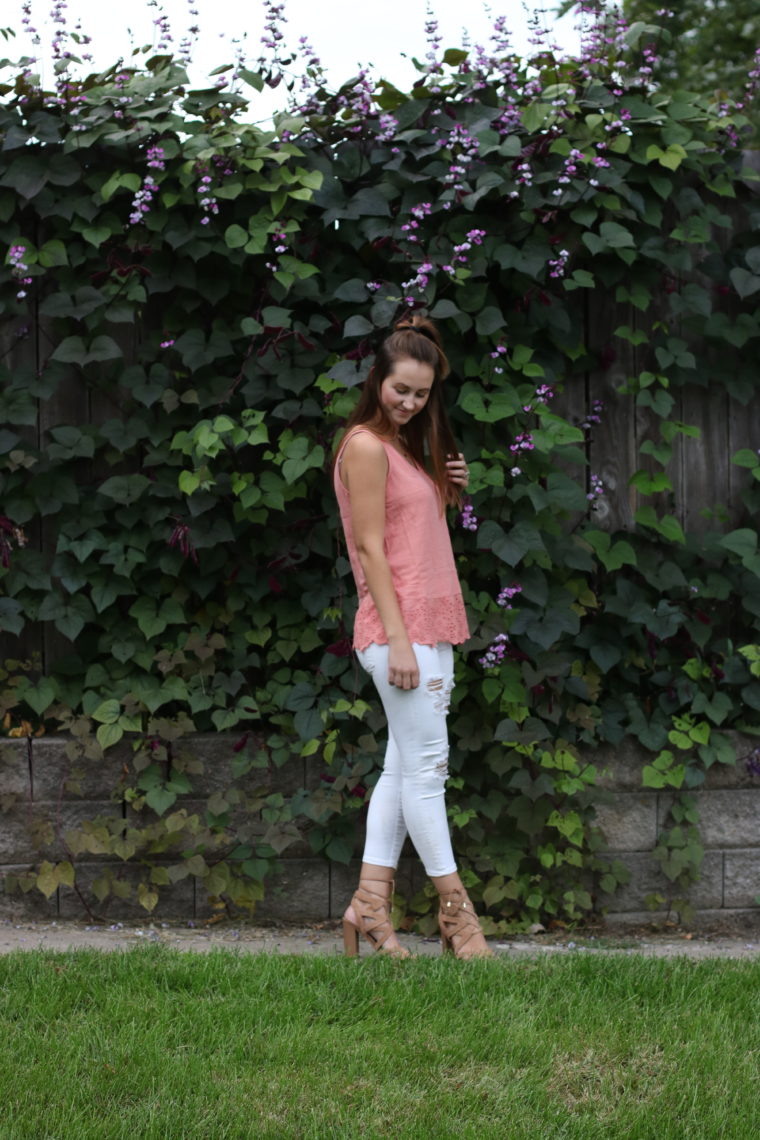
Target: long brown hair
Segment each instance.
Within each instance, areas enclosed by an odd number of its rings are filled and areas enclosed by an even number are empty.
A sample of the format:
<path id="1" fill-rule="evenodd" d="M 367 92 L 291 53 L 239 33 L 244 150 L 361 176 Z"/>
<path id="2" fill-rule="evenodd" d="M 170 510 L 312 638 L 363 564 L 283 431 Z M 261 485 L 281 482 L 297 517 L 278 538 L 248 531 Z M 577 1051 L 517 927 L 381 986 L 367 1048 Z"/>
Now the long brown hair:
<path id="1" fill-rule="evenodd" d="M 353 428 L 360 425 L 368 427 L 381 438 L 390 440 L 400 437 L 413 461 L 424 468 L 426 451 L 430 461 L 430 474 L 437 487 L 442 505 L 461 505 L 460 491 L 450 483 L 445 460 L 458 454 L 458 448 L 449 423 L 442 394 L 442 382 L 449 375 L 450 367 L 443 350 L 440 335 L 432 320 L 413 313 L 396 322 L 392 331 L 381 344 L 363 387 L 359 402 L 346 423 L 346 434 Z M 430 366 L 434 374 L 429 397 L 424 407 L 400 430 L 391 420 L 380 400 L 381 385 L 400 359 L 411 359 Z"/>

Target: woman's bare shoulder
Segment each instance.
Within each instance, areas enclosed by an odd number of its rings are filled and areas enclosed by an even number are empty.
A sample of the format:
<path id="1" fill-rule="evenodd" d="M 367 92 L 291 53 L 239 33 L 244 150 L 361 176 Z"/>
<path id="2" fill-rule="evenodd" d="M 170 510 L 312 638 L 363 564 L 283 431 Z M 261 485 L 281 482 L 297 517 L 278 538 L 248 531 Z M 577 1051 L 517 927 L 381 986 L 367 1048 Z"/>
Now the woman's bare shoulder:
<path id="1" fill-rule="evenodd" d="M 369 429 L 358 428 L 351 431 L 341 445 L 341 453 L 348 458 L 349 455 L 358 459 L 367 461 L 385 459 L 385 449 L 380 438 Z"/>

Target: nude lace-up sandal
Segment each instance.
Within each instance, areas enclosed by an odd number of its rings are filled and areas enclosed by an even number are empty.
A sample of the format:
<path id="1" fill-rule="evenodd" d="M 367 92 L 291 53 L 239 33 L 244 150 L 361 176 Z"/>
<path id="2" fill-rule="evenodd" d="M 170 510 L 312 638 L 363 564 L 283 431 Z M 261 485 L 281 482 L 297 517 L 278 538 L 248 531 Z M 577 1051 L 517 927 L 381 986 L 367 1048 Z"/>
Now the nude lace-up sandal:
<path id="1" fill-rule="evenodd" d="M 439 923 L 443 952 L 452 951 L 456 958 L 463 960 L 495 957 L 486 942 L 472 904 L 466 892 L 458 888 L 440 894 Z"/>
<path id="2" fill-rule="evenodd" d="M 399 945 L 391 948 L 385 946 L 386 942 L 395 934 L 390 918 L 390 908 L 394 884 L 385 880 L 365 880 L 360 882 L 352 898 L 348 909 L 353 910 L 354 917 L 353 921 L 344 914 L 343 929 L 345 955 L 351 957 L 359 956 L 359 934 L 363 935 L 375 951 L 394 958 L 404 959 L 411 956 L 409 951 Z M 377 893 L 368 887 L 368 882 L 390 887 L 387 895 Z"/>

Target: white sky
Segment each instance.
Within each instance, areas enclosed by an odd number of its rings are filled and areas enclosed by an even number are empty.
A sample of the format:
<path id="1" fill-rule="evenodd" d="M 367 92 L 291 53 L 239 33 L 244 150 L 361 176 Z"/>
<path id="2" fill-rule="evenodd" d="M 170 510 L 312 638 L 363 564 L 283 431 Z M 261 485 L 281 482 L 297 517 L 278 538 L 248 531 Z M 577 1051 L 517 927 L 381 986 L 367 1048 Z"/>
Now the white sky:
<path id="1" fill-rule="evenodd" d="M 235 61 L 234 39 L 245 40 L 248 60 L 258 59 L 265 12 L 261 0 L 185 0 L 163 0 L 159 10 L 146 0 L 122 0 L 121 4 L 99 0 L 67 0 L 66 27 L 71 32 L 81 18 L 82 30 L 94 40 L 89 48 L 95 59 L 87 70 L 106 68 L 123 55 L 128 62 L 133 48 L 157 43 L 154 20 L 161 9 L 169 16 L 175 50 L 193 22 L 200 25 L 200 36 L 193 53 L 192 82 L 201 84 L 212 68 Z M 428 49 L 424 30 L 427 0 L 285 0 L 288 21 L 284 29 L 288 46 L 296 47 L 299 37 L 306 34 L 335 86 L 354 76 L 360 65 L 370 64 L 376 77 L 386 78 L 403 89 L 408 88 L 417 76 L 409 57 L 423 59 Z M 49 47 L 55 27 L 50 15 L 54 0 L 32 0 L 32 23 L 42 34 L 42 45 L 35 49 L 23 34 L 21 0 L 1 0 L 0 27 L 12 27 L 17 37 L 8 44 L 0 43 L 0 54 L 14 59 L 24 54 L 35 54 L 43 61 L 41 70 L 46 87 L 52 78 Z M 463 26 L 473 42 L 486 42 L 491 23 L 481 0 L 433 0 L 432 6 L 443 36 L 443 47 L 461 47 Z M 530 55 L 528 14 L 522 0 L 493 0 L 493 15 L 505 14 L 516 52 Z M 551 28 L 554 39 L 565 51 L 576 52 L 579 41 L 572 16 L 557 20 L 551 10 L 540 18 Z M 197 19 L 187 12 L 192 5 L 199 10 Z M 275 95 L 281 106 L 285 97 Z M 555 0 L 543 0 L 550 8 Z"/>

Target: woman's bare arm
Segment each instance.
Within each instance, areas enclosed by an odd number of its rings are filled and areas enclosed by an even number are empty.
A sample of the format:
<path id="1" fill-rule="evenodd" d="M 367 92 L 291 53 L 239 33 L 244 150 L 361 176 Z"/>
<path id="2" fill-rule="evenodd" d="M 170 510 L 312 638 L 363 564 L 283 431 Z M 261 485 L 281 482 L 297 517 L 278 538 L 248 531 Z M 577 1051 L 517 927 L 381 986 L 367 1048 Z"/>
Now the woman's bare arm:
<path id="1" fill-rule="evenodd" d="M 389 682 L 403 689 L 417 688 L 419 681 L 419 668 L 404 624 L 389 565 L 384 550 L 386 484 L 388 471 L 388 462 L 383 445 L 367 431 L 352 437 L 345 446 L 341 468 L 341 476 L 350 496 L 351 522 L 354 542 L 367 584 L 388 638 L 389 650 Z"/>

